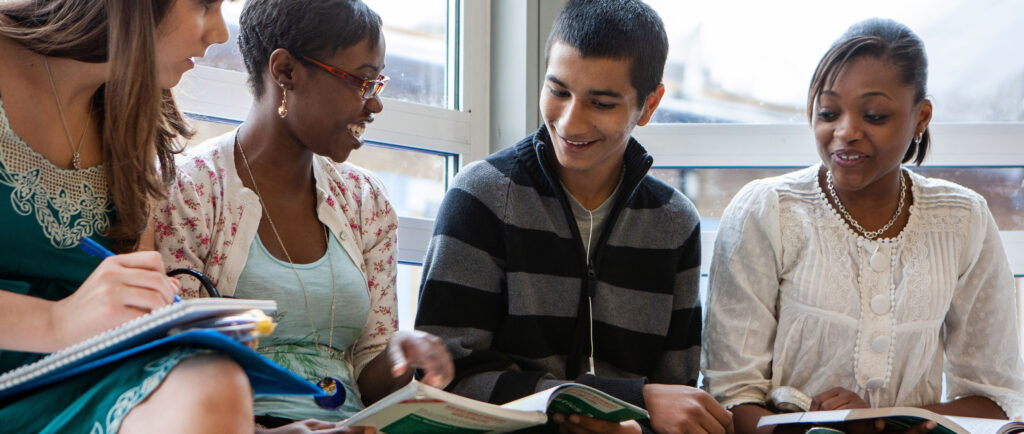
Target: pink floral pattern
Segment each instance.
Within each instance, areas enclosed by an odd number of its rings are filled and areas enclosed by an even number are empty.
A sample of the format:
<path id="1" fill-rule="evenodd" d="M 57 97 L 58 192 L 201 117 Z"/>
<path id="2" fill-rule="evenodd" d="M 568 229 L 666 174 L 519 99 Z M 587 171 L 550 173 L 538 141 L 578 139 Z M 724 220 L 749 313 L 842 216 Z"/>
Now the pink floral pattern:
<path id="1" fill-rule="evenodd" d="M 203 271 L 224 295 L 233 294 L 238 277 L 244 267 L 249 245 L 255 237 L 262 211 L 254 193 L 243 187 L 233 164 L 234 131 L 207 142 L 178 160 L 178 182 L 173 184 L 167 201 L 156 208 L 155 237 L 157 248 L 163 255 L 168 269 L 186 267 Z M 396 308 L 397 238 L 397 219 L 380 180 L 370 172 L 348 163 L 336 163 L 322 157 L 314 157 L 315 174 L 320 191 L 319 218 L 333 231 L 360 269 L 367 283 L 371 304 L 370 314 L 361 336 L 353 346 L 352 361 L 356 376 L 368 362 L 386 347 L 387 341 L 398 329 Z M 201 296 L 197 282 L 186 278 L 182 283 L 182 296 L 188 299 Z"/>

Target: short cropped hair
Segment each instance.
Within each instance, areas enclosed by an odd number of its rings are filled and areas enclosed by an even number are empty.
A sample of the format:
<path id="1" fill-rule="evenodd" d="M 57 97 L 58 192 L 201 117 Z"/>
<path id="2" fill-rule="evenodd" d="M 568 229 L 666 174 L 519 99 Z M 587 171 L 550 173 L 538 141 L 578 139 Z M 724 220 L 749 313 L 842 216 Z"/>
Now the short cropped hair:
<path id="1" fill-rule="evenodd" d="M 898 70 L 902 84 L 912 86 L 915 92 L 914 103 L 919 103 L 926 97 L 927 89 L 928 63 L 923 41 L 905 25 L 890 19 L 871 18 L 854 24 L 834 43 L 819 62 L 808 90 L 807 113 L 809 121 L 813 118 L 814 104 L 827 85 L 831 86 L 843 68 L 853 60 L 861 58 L 874 58 L 890 64 Z M 918 166 L 923 162 L 930 142 L 930 132 L 926 129 L 922 134 L 922 140 L 916 144 L 912 141 L 903 159 L 903 164 L 913 160 Z"/>
<path id="2" fill-rule="evenodd" d="M 373 47 L 379 43 L 382 24 L 379 15 L 359 0 L 247 0 L 240 18 L 239 46 L 249 77 L 248 81 L 255 98 L 259 99 L 264 91 L 263 77 L 271 54 L 277 48 L 286 48 L 300 63 L 309 64 L 302 56 L 320 57 L 333 54 L 338 49 L 350 47 L 368 38 Z"/>
<path id="3" fill-rule="evenodd" d="M 573 47 L 584 57 L 600 57 L 616 59 L 627 59 L 631 60 L 630 75 L 631 84 L 638 94 L 638 105 L 642 106 L 648 95 L 654 91 L 662 80 L 668 49 L 668 40 L 662 20 L 654 10 L 640 0 L 570 0 L 556 17 L 545 51 L 545 63 L 555 42 L 563 42 Z"/>

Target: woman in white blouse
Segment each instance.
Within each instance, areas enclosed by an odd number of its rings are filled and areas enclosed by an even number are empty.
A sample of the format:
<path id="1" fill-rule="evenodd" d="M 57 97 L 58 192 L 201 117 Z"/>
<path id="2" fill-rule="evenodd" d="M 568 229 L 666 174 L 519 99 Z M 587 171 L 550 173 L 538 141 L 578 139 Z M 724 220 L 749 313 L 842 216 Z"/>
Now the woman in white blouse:
<path id="1" fill-rule="evenodd" d="M 774 410 L 770 397 L 806 395 L 811 410 L 917 405 L 944 414 L 994 418 L 1024 419 L 1024 363 L 1021 358 L 1014 283 L 996 226 L 984 199 L 974 191 L 946 181 L 926 178 L 901 167 L 906 162 L 922 163 L 928 146 L 932 103 L 926 98 L 927 60 L 921 40 L 897 21 L 872 19 L 853 25 L 820 60 L 808 92 L 808 113 L 822 163 L 784 176 L 753 181 L 737 194 L 723 216 L 714 251 L 702 366 L 707 390 L 734 413 L 737 432 L 755 432 L 758 419 Z"/>

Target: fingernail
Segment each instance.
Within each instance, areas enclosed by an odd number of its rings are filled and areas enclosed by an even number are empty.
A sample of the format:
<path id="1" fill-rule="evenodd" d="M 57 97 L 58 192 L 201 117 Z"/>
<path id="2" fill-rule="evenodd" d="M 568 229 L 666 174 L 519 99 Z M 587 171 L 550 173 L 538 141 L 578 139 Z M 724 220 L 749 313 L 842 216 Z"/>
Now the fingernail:
<path id="1" fill-rule="evenodd" d="M 929 421 L 925 423 L 925 428 L 929 430 L 935 429 L 937 427 L 937 423 L 933 421 Z"/>
<path id="2" fill-rule="evenodd" d="M 578 415 L 574 414 L 572 415 L 570 415 L 569 419 L 570 423 L 576 424 L 580 423 L 580 418 Z"/>
<path id="3" fill-rule="evenodd" d="M 399 377 L 403 375 L 405 373 L 406 369 L 406 365 L 404 364 L 400 364 L 398 365 L 394 365 L 392 368 L 392 373 L 393 377 Z"/>
<path id="4" fill-rule="evenodd" d="M 552 418 L 556 423 L 561 423 L 565 421 L 564 415 L 557 413 L 553 415 Z"/>

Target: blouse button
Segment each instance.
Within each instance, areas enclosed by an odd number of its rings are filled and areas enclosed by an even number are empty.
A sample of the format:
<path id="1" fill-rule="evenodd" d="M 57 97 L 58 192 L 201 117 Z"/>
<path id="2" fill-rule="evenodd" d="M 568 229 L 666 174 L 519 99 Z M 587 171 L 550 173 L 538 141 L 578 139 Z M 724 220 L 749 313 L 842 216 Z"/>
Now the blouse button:
<path id="1" fill-rule="evenodd" d="M 870 303 L 870 307 L 872 311 L 877 315 L 882 315 L 888 312 L 890 307 L 890 302 L 888 297 L 884 295 L 876 295 L 871 299 Z"/>
<path id="2" fill-rule="evenodd" d="M 875 251 L 870 257 L 868 262 L 871 269 L 877 272 L 881 272 L 885 270 L 889 267 L 889 259 L 879 251 Z"/>
<path id="3" fill-rule="evenodd" d="M 868 380 L 865 385 L 868 389 L 872 390 L 879 389 L 883 387 L 885 383 L 885 378 L 873 378 Z"/>
<path id="4" fill-rule="evenodd" d="M 347 235 L 346 234 L 345 232 L 341 232 L 340 234 L 340 238 L 342 241 L 346 240 Z"/>
<path id="5" fill-rule="evenodd" d="M 886 352 L 889 348 L 890 342 L 890 338 L 886 336 L 878 336 L 872 340 L 871 345 L 872 350 L 878 353 L 882 353 Z"/>

